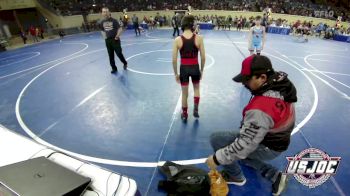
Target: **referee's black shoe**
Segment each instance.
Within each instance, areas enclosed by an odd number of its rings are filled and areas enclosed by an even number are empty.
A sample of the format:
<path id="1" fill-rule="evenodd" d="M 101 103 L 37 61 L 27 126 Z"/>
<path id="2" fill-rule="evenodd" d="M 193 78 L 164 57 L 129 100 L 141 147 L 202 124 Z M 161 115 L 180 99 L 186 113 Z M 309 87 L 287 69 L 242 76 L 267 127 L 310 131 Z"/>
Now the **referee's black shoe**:
<path id="1" fill-rule="evenodd" d="M 125 63 L 123 67 L 124 69 L 125 70 L 126 70 L 128 66 L 127 67 L 127 62 L 126 65 Z"/>
<path id="2" fill-rule="evenodd" d="M 112 74 L 118 72 L 118 69 L 112 69 L 111 72 Z"/>

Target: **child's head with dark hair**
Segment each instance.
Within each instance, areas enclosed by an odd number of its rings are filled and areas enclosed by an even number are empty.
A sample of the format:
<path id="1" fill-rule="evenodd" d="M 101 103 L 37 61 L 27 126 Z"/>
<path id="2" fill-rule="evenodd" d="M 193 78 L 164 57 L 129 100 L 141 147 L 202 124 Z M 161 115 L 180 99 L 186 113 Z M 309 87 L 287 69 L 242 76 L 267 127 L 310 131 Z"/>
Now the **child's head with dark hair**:
<path id="1" fill-rule="evenodd" d="M 195 19 L 193 15 L 187 15 L 183 17 L 181 23 L 181 27 L 183 31 L 187 29 L 188 29 L 192 30 L 194 26 L 194 23 Z"/>
<path id="2" fill-rule="evenodd" d="M 261 23 L 261 16 L 256 16 L 255 19 L 255 23 L 256 25 L 260 25 Z"/>

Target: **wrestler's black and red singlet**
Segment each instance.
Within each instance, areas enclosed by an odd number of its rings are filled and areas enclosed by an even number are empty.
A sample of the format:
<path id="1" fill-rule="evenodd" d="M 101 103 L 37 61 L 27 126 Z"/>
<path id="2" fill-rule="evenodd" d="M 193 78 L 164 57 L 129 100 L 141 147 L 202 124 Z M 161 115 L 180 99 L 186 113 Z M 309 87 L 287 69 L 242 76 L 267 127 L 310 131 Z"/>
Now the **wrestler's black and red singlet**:
<path id="1" fill-rule="evenodd" d="M 189 83 L 189 79 L 191 76 L 192 83 L 197 84 L 198 84 L 200 80 L 201 74 L 199 67 L 198 58 L 198 52 L 199 50 L 195 43 L 196 35 L 197 34 L 193 34 L 193 35 L 190 39 L 186 39 L 182 34 L 181 36 L 182 42 L 183 44 L 181 49 L 180 50 L 181 61 L 180 72 L 180 77 L 181 85 L 186 87 Z"/>

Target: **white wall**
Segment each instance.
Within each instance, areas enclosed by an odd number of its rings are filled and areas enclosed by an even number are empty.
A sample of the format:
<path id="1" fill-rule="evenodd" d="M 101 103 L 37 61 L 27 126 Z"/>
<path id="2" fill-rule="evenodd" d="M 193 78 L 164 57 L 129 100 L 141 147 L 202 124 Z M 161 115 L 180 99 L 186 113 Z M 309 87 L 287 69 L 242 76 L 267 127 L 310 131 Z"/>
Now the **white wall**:
<path id="1" fill-rule="evenodd" d="M 34 0 L 0 0 L 0 10 L 12 10 L 17 9 L 30 8 L 34 8 L 35 6 Z"/>

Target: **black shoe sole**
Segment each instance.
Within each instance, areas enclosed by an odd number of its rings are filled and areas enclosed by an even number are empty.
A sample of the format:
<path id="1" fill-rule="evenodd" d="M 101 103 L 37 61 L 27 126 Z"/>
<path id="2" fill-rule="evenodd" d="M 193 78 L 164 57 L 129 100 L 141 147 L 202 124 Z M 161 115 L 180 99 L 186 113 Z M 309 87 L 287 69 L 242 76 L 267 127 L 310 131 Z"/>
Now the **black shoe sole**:
<path id="1" fill-rule="evenodd" d="M 280 181 L 283 181 L 279 183 L 277 192 L 274 193 L 273 191 L 272 195 L 274 196 L 278 196 L 286 190 L 289 178 L 288 180 L 288 176 L 284 175 L 281 175 L 281 177 Z"/>

